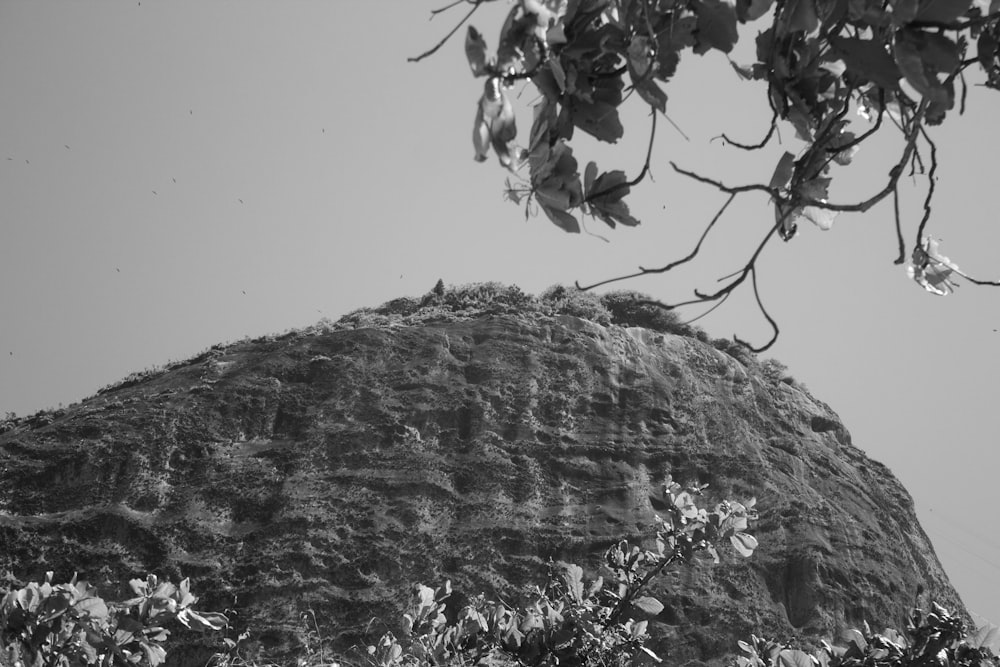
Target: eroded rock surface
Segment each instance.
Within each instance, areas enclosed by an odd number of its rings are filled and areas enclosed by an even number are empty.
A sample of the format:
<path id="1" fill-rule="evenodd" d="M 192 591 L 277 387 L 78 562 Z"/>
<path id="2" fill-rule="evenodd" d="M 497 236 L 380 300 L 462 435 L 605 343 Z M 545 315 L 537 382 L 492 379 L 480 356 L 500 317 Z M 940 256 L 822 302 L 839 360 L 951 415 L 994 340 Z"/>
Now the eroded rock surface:
<path id="1" fill-rule="evenodd" d="M 941 603 L 960 606 L 915 516 L 910 496 L 888 470 L 855 447 L 835 413 L 791 381 L 779 381 L 694 338 L 636 328 L 601 325 L 572 316 L 509 313 L 401 326 L 318 331 L 220 347 L 158 375 L 120 386 L 45 419 L 21 420 L 0 436 L 0 566 L 25 581 L 52 569 L 64 580 L 77 571 L 115 597 L 114 583 L 151 571 L 171 577 L 190 576 L 206 609 L 235 608 L 265 646 L 288 648 L 303 629 L 300 613 L 312 609 L 325 636 L 355 642 L 376 616 L 394 623 L 410 583 L 440 584 L 447 577 L 462 591 L 511 594 L 524 584 L 543 582 L 547 559 L 568 560 L 592 568 L 611 540 L 649 535 L 655 510 L 649 492 L 667 474 L 711 484 L 705 501 L 756 496 L 762 517 L 755 530 L 762 546 L 749 560 L 727 550 L 720 565 L 685 568 L 660 579 L 653 593 L 666 604 L 656 621 L 657 649 L 674 665 L 696 660 L 718 662 L 750 633 L 819 639 L 863 622 L 899 627 L 920 583 Z M 193 663 L 205 657 L 193 650 L 174 654 Z"/>

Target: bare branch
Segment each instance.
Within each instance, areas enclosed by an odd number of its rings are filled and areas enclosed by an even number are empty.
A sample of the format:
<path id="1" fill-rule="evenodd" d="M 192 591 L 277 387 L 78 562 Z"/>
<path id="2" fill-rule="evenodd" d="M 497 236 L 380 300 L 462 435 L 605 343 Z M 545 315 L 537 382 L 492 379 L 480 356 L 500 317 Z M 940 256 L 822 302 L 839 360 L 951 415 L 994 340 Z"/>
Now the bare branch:
<path id="1" fill-rule="evenodd" d="M 751 279 L 755 298 L 762 313 L 772 327 L 773 334 L 766 344 L 760 347 L 754 347 L 734 334 L 734 340 L 738 343 L 746 347 L 755 353 L 761 353 L 769 349 L 775 343 L 779 336 L 780 330 L 775 320 L 769 314 L 763 305 L 760 297 L 756 277 L 756 269 L 754 265 L 751 268 Z"/>
<path id="2" fill-rule="evenodd" d="M 758 246 L 745 266 L 736 279 L 716 292 L 711 294 L 704 294 L 695 289 L 696 300 L 677 305 L 686 305 L 689 303 L 696 303 L 700 301 L 713 301 L 730 292 L 731 292 L 743 282 L 752 270 L 760 254 L 771 238 L 778 230 L 782 228 L 785 220 L 791 211 L 788 211 L 772 226 L 767 234 Z"/>
<path id="3" fill-rule="evenodd" d="M 670 263 L 662 267 L 653 269 L 647 269 L 643 267 L 639 267 L 639 271 L 635 273 L 604 280 L 587 286 L 581 286 L 578 280 L 575 284 L 578 289 L 585 291 L 608 284 L 650 274 L 664 273 L 693 259 L 698 253 L 703 242 L 710 231 L 736 196 L 735 194 L 731 194 L 727 200 L 715 215 L 702 234 L 693 251 L 682 259 Z"/>
<path id="4" fill-rule="evenodd" d="M 489 0 L 475 0 L 475 3 L 468 13 L 459 21 L 453 29 L 449 32 L 432 48 L 416 57 L 411 57 L 407 58 L 407 62 L 418 62 L 431 55 L 437 52 L 459 29 L 473 14 L 479 7 L 484 2 Z M 455 3 L 452 4 L 437 11 L 443 11 L 455 5 Z"/>
<path id="5" fill-rule="evenodd" d="M 905 259 L 905 244 L 902 233 L 900 216 L 899 199 L 898 187 L 893 189 L 894 211 L 896 233 L 897 237 L 899 254 L 893 263 L 897 265 L 904 263 Z"/>
<path id="6" fill-rule="evenodd" d="M 777 129 L 778 112 L 774 110 L 768 131 L 764 137 L 759 143 L 751 145 L 749 144 L 743 144 L 732 139 L 724 133 L 712 139 L 720 138 L 724 141 L 738 148 L 749 151 L 761 149 L 767 145 Z"/>
<path id="7" fill-rule="evenodd" d="M 923 128 L 921 128 L 921 134 L 930 147 L 930 168 L 928 172 L 928 189 L 923 206 L 924 212 L 917 231 L 916 246 L 920 247 L 924 234 L 924 230 L 931 214 L 931 203 L 935 189 L 936 181 L 935 173 L 938 165 L 936 153 L 936 145 Z"/>
<path id="8" fill-rule="evenodd" d="M 724 304 L 730 295 L 727 294 L 714 305 L 705 312 L 690 320 L 683 322 L 684 325 L 689 325 L 705 317 L 718 308 Z"/>
<path id="9" fill-rule="evenodd" d="M 456 6 L 471 1 L 469 0 L 456 0 L 443 7 L 431 11 L 432 18 L 436 15 L 447 11 Z"/>
<path id="10" fill-rule="evenodd" d="M 714 186 L 721 191 L 730 194 L 737 194 L 745 192 L 762 191 L 775 198 L 780 198 L 778 190 L 761 184 L 755 184 L 740 186 L 727 186 L 718 181 L 700 175 L 694 172 L 688 171 L 679 167 L 671 160 L 669 163 L 674 170 L 681 174 L 703 183 Z"/>

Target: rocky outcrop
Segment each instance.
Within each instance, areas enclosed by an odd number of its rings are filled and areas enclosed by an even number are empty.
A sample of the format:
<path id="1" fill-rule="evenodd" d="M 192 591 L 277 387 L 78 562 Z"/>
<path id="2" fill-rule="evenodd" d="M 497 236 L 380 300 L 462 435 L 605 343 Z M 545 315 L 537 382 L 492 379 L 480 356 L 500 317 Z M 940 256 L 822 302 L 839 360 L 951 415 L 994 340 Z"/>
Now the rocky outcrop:
<path id="1" fill-rule="evenodd" d="M 749 560 L 728 552 L 720 565 L 697 565 L 668 573 L 653 590 L 666 606 L 653 623 L 658 651 L 673 664 L 720 660 L 751 632 L 810 641 L 862 623 L 901 627 L 920 583 L 942 604 L 961 606 L 914 514 L 910 496 L 886 468 L 856 449 L 837 415 L 792 380 L 776 377 L 751 358 L 737 359 L 696 338 L 549 312 L 504 308 L 456 315 L 443 312 L 357 327 L 357 318 L 342 325 L 219 347 L 158 374 L 134 379 L 61 412 L 10 423 L 0 438 L 0 567 L 27 581 L 54 569 L 58 580 L 77 572 L 115 597 L 117 583 L 148 571 L 192 579 L 206 609 L 230 608 L 266 649 L 287 650 L 304 630 L 300 614 L 312 609 L 324 635 L 345 645 L 385 628 L 370 619 L 394 619 L 410 583 L 452 581 L 461 591 L 509 594 L 528 583 L 542 582 L 549 558 L 592 567 L 611 540 L 648 536 L 656 508 L 650 490 L 667 475 L 710 484 L 705 501 L 756 496 L 762 516 L 754 531 L 762 545 Z M 173 654 L 201 665 L 205 656 L 193 649 Z"/>

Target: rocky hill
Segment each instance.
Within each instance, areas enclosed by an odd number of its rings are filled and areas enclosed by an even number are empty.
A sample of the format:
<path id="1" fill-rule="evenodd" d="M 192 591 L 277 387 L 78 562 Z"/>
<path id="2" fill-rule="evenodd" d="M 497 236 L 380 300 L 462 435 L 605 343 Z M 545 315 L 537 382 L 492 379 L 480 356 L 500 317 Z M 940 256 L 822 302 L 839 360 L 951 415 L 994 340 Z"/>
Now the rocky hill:
<path id="1" fill-rule="evenodd" d="M 653 624 L 657 650 L 672 664 L 719 661 L 752 632 L 808 642 L 863 623 L 901 627 L 919 584 L 946 606 L 961 607 L 914 513 L 910 496 L 888 470 L 855 447 L 838 416 L 772 363 L 759 361 L 731 342 L 716 341 L 623 293 L 599 299 L 554 288 L 538 299 L 497 285 L 444 289 L 442 285 L 422 299 L 400 299 L 305 331 L 215 347 L 197 357 L 123 382 L 69 408 L 0 423 L 0 568 L 21 580 L 39 580 L 47 569 L 66 580 L 75 570 L 115 598 L 120 582 L 146 572 L 191 577 L 206 609 L 236 609 L 237 629 L 250 626 L 253 642 L 278 653 L 293 649 L 305 631 L 301 614 L 312 611 L 323 635 L 345 646 L 385 629 L 373 617 L 394 621 L 412 582 L 438 585 L 448 577 L 462 592 L 511 595 L 528 583 L 542 583 L 549 558 L 592 566 L 614 539 L 649 536 L 656 507 L 650 491 L 667 475 L 709 484 L 706 501 L 757 496 L 761 517 L 754 531 L 762 545 L 749 560 L 727 552 L 721 565 L 684 568 L 659 580 L 653 592 L 666 605 Z M 182 664 L 204 664 L 205 650 L 194 645 L 173 654 Z"/>

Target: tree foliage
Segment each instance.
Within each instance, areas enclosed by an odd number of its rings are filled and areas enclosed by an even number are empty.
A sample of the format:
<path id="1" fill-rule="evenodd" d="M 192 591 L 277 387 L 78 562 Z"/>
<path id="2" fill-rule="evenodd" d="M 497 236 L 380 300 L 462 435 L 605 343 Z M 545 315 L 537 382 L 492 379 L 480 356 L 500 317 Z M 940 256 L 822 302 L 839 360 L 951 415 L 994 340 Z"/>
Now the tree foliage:
<path id="1" fill-rule="evenodd" d="M 968 70 L 974 70 L 983 87 L 1000 90 L 1000 0 L 515 0 L 499 30 L 494 48 L 473 25 L 466 29 L 465 52 L 472 74 L 485 82 L 475 112 L 473 139 L 476 160 L 484 162 L 491 151 L 515 178 L 506 185 L 508 198 L 540 212 L 566 232 L 580 232 L 580 215 L 588 215 L 610 226 L 639 224 L 628 205 L 628 195 L 648 174 L 658 115 L 666 115 L 666 88 L 685 53 L 732 52 L 746 23 L 758 27 L 754 62 L 732 65 L 742 77 L 765 83 L 765 100 L 773 114 L 770 126 L 760 143 L 746 144 L 722 137 L 738 149 L 755 150 L 769 144 L 781 122 L 789 124 L 803 144 L 801 151 L 781 155 L 769 181 L 732 186 L 671 164 L 677 172 L 729 195 L 691 254 L 658 269 L 640 268 L 637 274 L 664 273 L 694 258 L 712 227 L 736 196 L 759 191 L 772 201 L 775 220 L 743 268 L 724 279 L 723 287 L 665 307 L 723 300 L 750 277 L 758 304 L 775 334 L 759 351 L 771 346 L 779 329 L 762 305 L 756 285 L 756 262 L 763 248 L 776 237 L 789 242 L 804 221 L 828 230 L 842 211 L 864 212 L 892 195 L 895 206 L 900 265 L 910 256 L 909 274 L 932 294 L 949 294 L 956 276 L 978 284 L 1000 284 L 972 278 L 936 252 L 936 243 L 927 233 L 938 165 L 935 144 L 926 129 L 965 107 Z M 618 109 L 628 97 L 650 107 L 652 121 L 646 162 L 632 179 L 619 169 L 602 169 L 592 160 L 581 168 L 572 146 L 577 130 L 603 142 L 616 143 L 625 133 Z M 877 133 L 898 132 L 904 145 L 876 191 L 862 201 L 832 202 L 828 193 L 837 168 L 850 165 L 856 152 Z M 899 214 L 899 181 L 906 172 L 927 178 L 922 216 L 908 245 Z M 519 138 L 510 87 L 529 79 L 539 93 L 529 133 Z M 488 0 L 457 0 L 434 14 L 462 4 L 470 6 L 468 13 L 436 47 L 410 60 L 420 60 L 434 52 Z"/>

